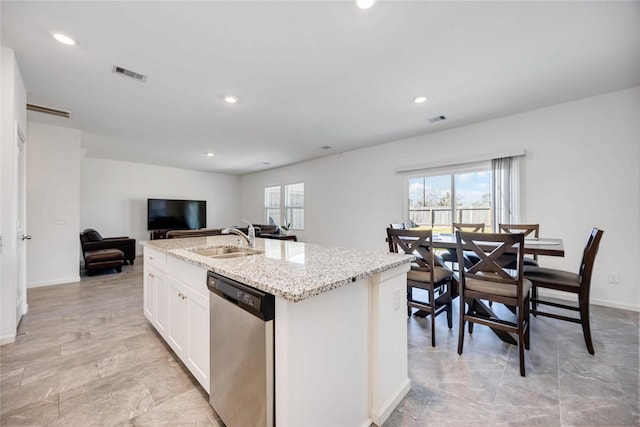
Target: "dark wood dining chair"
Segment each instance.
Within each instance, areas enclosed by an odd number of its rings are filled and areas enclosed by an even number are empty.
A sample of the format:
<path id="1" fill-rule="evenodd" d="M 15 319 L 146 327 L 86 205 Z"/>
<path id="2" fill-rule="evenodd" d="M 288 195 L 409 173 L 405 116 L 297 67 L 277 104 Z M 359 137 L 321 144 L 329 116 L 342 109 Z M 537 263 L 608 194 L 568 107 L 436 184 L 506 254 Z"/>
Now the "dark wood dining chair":
<path id="1" fill-rule="evenodd" d="M 539 231 L 540 227 L 539 224 L 498 224 L 498 231 L 501 233 L 523 233 L 525 238 L 539 238 Z M 524 256 L 524 266 L 538 266 L 538 258 L 537 254 L 532 256 Z M 515 260 L 510 264 L 506 265 L 505 268 L 515 265 Z M 532 289 L 532 298 L 536 296 Z"/>
<path id="2" fill-rule="evenodd" d="M 591 337 L 589 308 L 590 288 L 593 269 L 598 248 L 604 232 L 596 228 L 593 228 L 586 244 L 581 262 L 577 273 L 541 267 L 525 267 L 525 277 L 532 282 L 534 291 L 531 301 L 532 306 L 531 313 L 533 314 L 581 324 L 586 345 L 589 353 L 594 355 L 594 350 Z M 554 301 L 544 300 L 537 295 L 537 288 L 543 288 L 576 294 L 578 298 L 578 307 Z M 574 317 L 538 310 L 539 304 L 555 307 L 578 312 L 578 317 Z"/>
<path id="3" fill-rule="evenodd" d="M 459 223 L 453 222 L 455 223 L 452 223 L 453 232 L 457 231 L 472 232 L 482 232 L 482 234 L 485 230 L 485 223 Z"/>
<path id="4" fill-rule="evenodd" d="M 389 226 L 390 228 L 395 229 L 406 229 L 405 223 L 391 223 Z"/>
<path id="5" fill-rule="evenodd" d="M 451 291 L 453 272 L 439 263 L 431 248 L 432 230 L 407 230 L 387 228 L 387 233 L 390 251 L 395 253 L 402 252 L 415 255 L 416 259 L 412 264 L 411 268 L 407 274 L 407 312 L 409 317 L 412 313 L 412 309 L 417 308 L 420 312 L 424 312 L 431 316 L 431 345 L 435 347 L 435 320 L 437 315 L 446 312 L 448 327 L 452 329 L 452 305 Z M 416 288 L 427 291 L 428 297 L 426 301 L 415 298 L 412 291 Z"/>
<path id="6" fill-rule="evenodd" d="M 485 229 L 485 223 L 457 223 L 453 222 L 452 225 L 452 229 L 454 233 L 457 231 L 476 232 L 480 232 L 484 233 Z M 456 271 L 458 270 L 459 259 L 456 250 L 450 250 L 441 254 L 441 258 L 445 261 L 451 263 L 452 269 Z M 464 258 L 462 258 L 466 267 L 474 263 L 477 259 L 472 253 L 466 252 Z M 471 259 L 467 258 L 471 255 Z"/>
<path id="7" fill-rule="evenodd" d="M 531 282 L 523 277 L 524 234 L 488 233 L 479 233 L 456 231 L 458 257 L 463 257 L 463 251 L 472 251 L 479 260 L 470 267 L 461 266 L 459 276 L 460 310 L 458 354 L 462 355 L 464 340 L 464 327 L 466 322 L 479 324 L 518 335 L 520 370 L 521 376 L 525 376 L 525 363 L 524 350 L 529 348 L 530 337 L 529 310 Z M 481 299 L 515 307 L 516 321 L 486 315 L 476 310 L 476 304 L 482 304 Z M 506 271 L 501 263 L 504 259 L 503 255 L 514 253 L 517 260 L 516 269 Z M 485 253 L 487 245 L 491 248 L 491 252 Z M 468 333 L 473 333 L 471 326 Z"/>

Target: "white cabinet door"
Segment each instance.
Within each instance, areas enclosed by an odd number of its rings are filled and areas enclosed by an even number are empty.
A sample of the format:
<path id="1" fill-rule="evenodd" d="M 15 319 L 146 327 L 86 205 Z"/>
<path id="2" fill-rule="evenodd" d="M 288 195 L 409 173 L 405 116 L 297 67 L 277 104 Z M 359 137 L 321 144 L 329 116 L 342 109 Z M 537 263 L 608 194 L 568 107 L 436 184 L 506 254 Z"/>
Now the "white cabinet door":
<path id="1" fill-rule="evenodd" d="M 166 340 L 169 321 L 169 306 L 170 290 L 167 279 L 167 275 L 159 271 L 156 276 L 155 291 L 155 306 L 154 321 L 153 323 L 160 335 Z"/>
<path id="2" fill-rule="evenodd" d="M 143 309 L 145 317 L 152 323 L 154 323 L 155 307 L 156 279 L 158 274 L 158 270 L 151 266 L 145 265 L 144 269 L 143 288 Z"/>
<path id="3" fill-rule="evenodd" d="M 187 301 L 187 334 L 186 365 L 207 392 L 209 391 L 209 299 L 200 293 L 188 288 Z"/>
<path id="4" fill-rule="evenodd" d="M 209 299 L 206 287 L 206 270 L 170 257 L 165 265 L 163 254 L 145 250 L 144 299 L 144 314 L 204 388 L 209 392 Z M 202 293 L 203 288 L 207 295 Z M 181 280 L 173 276 L 178 276 Z"/>
<path id="5" fill-rule="evenodd" d="M 169 296 L 168 301 L 169 310 L 168 333 L 168 343 L 180 358 L 184 360 L 187 337 L 187 303 L 186 288 L 184 284 L 170 276 L 166 276 L 166 281 L 168 285 Z"/>

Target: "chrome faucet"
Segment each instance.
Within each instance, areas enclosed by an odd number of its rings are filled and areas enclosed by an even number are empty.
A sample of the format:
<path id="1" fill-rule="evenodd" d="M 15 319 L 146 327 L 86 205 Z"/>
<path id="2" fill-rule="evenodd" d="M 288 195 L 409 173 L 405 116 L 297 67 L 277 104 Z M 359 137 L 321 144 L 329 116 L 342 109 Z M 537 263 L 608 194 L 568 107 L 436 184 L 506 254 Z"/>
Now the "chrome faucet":
<path id="1" fill-rule="evenodd" d="M 248 235 L 244 233 L 238 229 L 233 227 L 229 228 L 226 228 L 221 231 L 222 234 L 235 234 L 242 237 L 246 240 L 249 247 L 255 250 L 255 229 L 253 225 L 248 220 L 242 219 L 243 221 L 247 222 L 248 226 Z"/>

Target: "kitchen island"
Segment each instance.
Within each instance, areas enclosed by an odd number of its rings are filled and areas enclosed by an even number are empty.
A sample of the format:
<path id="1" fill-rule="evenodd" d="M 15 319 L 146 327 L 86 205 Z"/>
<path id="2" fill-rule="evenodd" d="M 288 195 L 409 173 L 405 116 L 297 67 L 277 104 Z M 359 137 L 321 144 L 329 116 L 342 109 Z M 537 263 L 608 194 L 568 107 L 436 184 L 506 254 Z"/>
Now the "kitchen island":
<path id="1" fill-rule="evenodd" d="M 236 235 L 143 241 L 145 266 L 144 305 L 145 315 L 205 389 L 209 392 L 209 295 L 206 284 L 206 272 L 211 271 L 275 296 L 275 418 L 277 426 L 369 426 L 371 422 L 381 425 L 409 390 L 407 354 L 406 305 L 406 276 L 412 256 L 276 240 L 256 239 L 256 254 L 225 258 L 205 256 L 195 252 L 207 248 L 247 246 Z"/>

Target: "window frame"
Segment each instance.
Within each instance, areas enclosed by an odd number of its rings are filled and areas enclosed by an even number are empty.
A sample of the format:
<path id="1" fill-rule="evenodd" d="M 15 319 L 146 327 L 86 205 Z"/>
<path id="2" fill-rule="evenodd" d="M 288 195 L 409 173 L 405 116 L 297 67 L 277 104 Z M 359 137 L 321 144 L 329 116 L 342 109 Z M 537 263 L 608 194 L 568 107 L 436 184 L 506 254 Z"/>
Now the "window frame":
<path id="1" fill-rule="evenodd" d="M 458 222 L 456 216 L 457 210 L 455 177 L 462 174 L 480 172 L 488 172 L 490 176 L 491 209 L 493 210 L 493 182 L 491 161 L 480 161 L 454 165 L 437 167 L 416 171 L 406 175 L 404 185 L 405 193 L 404 216 L 406 224 L 411 224 L 410 191 L 410 181 L 419 178 L 425 178 L 450 175 L 451 206 L 449 210 L 451 217 L 451 222 Z M 497 225 L 493 224 L 493 212 L 491 211 L 490 230 L 496 229 Z"/>
<path id="2" fill-rule="evenodd" d="M 289 230 L 293 230 L 304 231 L 305 215 L 305 196 L 304 181 L 293 182 L 266 186 L 264 188 L 264 217 L 267 224 L 269 219 L 268 212 L 269 208 L 273 210 L 278 209 L 279 211 L 278 226 L 280 226 L 287 223 L 289 210 L 302 209 L 302 228 L 296 228 L 290 227 Z M 287 188 L 297 185 L 302 185 L 302 191 L 303 195 L 302 200 L 302 205 L 287 205 Z M 273 206 L 267 206 L 267 189 L 279 188 L 280 192 L 279 203 L 277 207 Z"/>

